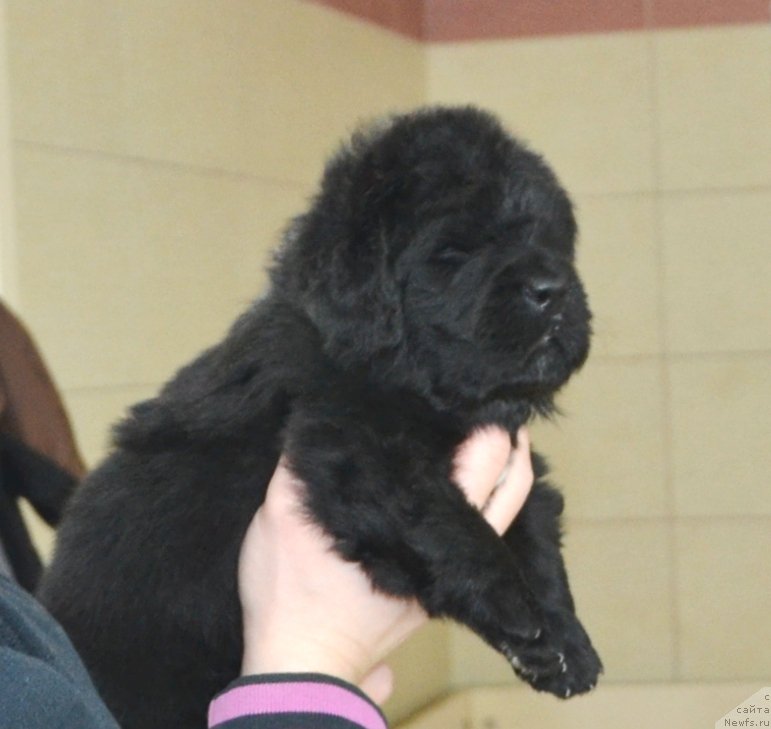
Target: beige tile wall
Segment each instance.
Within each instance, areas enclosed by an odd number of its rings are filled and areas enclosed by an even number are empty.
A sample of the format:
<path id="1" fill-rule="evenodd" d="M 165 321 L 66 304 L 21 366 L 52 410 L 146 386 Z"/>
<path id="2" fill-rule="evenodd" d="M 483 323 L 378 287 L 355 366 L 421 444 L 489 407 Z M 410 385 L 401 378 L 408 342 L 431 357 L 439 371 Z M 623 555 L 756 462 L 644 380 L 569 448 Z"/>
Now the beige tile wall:
<path id="1" fill-rule="evenodd" d="M 436 45 L 427 48 L 325 8 L 295 0 L 123 0 L 114 4 L 88 0 L 4 0 L 11 86 L 18 259 L 2 240 L 3 280 L 17 279 L 21 313 L 38 337 L 72 411 L 78 435 L 91 463 L 104 452 L 108 427 L 128 404 L 151 394 L 176 366 L 216 338 L 264 282 L 263 264 L 287 217 L 300 210 L 326 154 L 359 118 L 428 101 L 478 103 L 495 110 L 553 163 L 574 196 L 583 233 L 579 258 L 594 304 L 596 336 L 592 360 L 561 399 L 568 416 L 557 425 L 537 425 L 536 438 L 568 495 L 567 556 L 580 609 L 606 659 L 607 681 L 766 678 L 771 674 L 771 654 L 756 647 L 768 642 L 770 603 L 764 575 L 771 520 L 768 504 L 769 442 L 769 207 L 771 192 L 769 33 L 761 26 Z M 400 690 L 390 710 L 396 717 L 455 684 L 512 682 L 507 666 L 471 635 L 434 625 L 396 656 Z"/>
<path id="2" fill-rule="evenodd" d="M 740 187 L 768 187 L 770 178 L 771 136 L 767 133 L 771 113 L 771 75 L 769 71 L 771 36 L 767 25 L 662 32 L 652 37 L 655 83 L 655 98 L 659 184 L 665 190 L 686 190 L 703 189 L 730 190 Z"/>
<path id="3" fill-rule="evenodd" d="M 754 717 L 743 714 L 734 714 L 735 721 L 753 719 L 758 727 L 765 718 L 757 713 L 758 699 L 746 701 L 758 693 L 758 683 L 731 681 L 731 682 L 676 684 L 642 683 L 605 686 L 604 690 L 566 702 L 550 697 L 544 697 L 519 686 L 481 687 L 458 692 L 400 725 L 398 729 L 616 729 L 650 729 L 654 728 L 703 729 L 707 727 L 743 726 L 739 723 L 726 725 L 722 717 L 740 704 L 747 708 L 753 704 L 756 708 Z"/>
<path id="4" fill-rule="evenodd" d="M 595 311 L 595 344 L 590 362 L 561 397 L 566 419 L 534 427 L 536 444 L 551 457 L 554 473 L 567 494 L 567 557 L 580 611 L 604 656 L 607 682 L 743 678 L 762 681 L 771 676 L 771 595 L 767 573 L 771 456 L 771 258 L 767 249 L 771 240 L 771 34 L 766 26 L 737 27 L 436 45 L 429 48 L 429 100 L 480 104 L 495 110 L 552 162 L 574 196 L 582 233 L 578 258 Z M 505 663 L 468 632 L 452 630 L 453 679 L 456 685 L 511 682 Z"/>

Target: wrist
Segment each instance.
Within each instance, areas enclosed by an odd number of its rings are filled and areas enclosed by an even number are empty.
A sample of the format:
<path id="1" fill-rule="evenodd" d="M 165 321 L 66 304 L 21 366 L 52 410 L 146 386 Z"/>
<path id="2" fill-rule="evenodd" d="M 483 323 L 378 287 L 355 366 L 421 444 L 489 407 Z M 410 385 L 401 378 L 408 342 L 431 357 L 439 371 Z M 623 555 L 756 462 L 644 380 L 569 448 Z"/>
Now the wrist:
<path id="1" fill-rule="evenodd" d="M 329 645 L 318 635 L 310 636 L 299 632 L 271 631 L 271 637 L 262 634 L 252 635 L 245 629 L 244 642 L 244 650 L 241 671 L 242 676 L 251 675 L 287 673 L 316 673 L 331 676 L 355 685 L 359 683 L 368 670 L 365 656 L 358 660 L 344 651 L 339 636 L 335 636 L 336 640 L 330 642 L 338 645 Z"/>

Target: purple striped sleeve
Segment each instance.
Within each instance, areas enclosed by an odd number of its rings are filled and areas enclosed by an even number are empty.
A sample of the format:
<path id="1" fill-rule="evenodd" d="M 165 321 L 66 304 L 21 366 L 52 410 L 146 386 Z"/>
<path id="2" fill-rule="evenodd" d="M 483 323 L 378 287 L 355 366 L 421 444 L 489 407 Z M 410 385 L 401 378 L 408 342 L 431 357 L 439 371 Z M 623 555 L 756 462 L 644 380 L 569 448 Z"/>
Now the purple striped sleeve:
<path id="1" fill-rule="evenodd" d="M 344 720 L 363 729 L 388 729 L 381 711 L 358 689 L 337 679 L 317 674 L 276 674 L 256 676 L 239 679 L 211 701 L 209 708 L 208 727 L 213 729 L 231 721 L 247 717 L 275 717 L 279 715 L 319 715 Z"/>

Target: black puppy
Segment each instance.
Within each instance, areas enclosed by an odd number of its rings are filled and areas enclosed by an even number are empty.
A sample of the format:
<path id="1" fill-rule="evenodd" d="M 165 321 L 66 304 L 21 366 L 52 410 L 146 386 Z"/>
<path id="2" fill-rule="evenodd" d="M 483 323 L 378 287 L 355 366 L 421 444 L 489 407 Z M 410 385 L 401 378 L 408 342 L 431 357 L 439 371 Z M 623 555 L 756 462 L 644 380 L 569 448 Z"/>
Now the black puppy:
<path id="1" fill-rule="evenodd" d="M 544 161 L 511 138 L 491 116 L 472 108 L 436 108 L 397 117 L 358 134 L 330 161 L 311 209 L 291 225 L 273 267 L 271 290 L 237 321 L 226 338 L 177 374 L 155 399 L 137 405 L 116 431 L 114 451 L 79 490 L 61 527 L 54 561 L 43 583 L 40 597 L 69 633 L 109 706 L 125 729 L 203 728 L 207 701 L 238 674 L 242 647 L 235 572 L 240 544 L 282 451 L 307 487 L 307 510 L 334 538 L 339 554 L 362 565 L 375 587 L 392 595 L 415 596 L 431 616 L 449 617 L 472 628 L 510 661 L 516 672 L 536 688 L 565 697 L 592 689 L 602 666 L 575 614 L 560 551 L 561 496 L 540 479 L 510 530 L 500 539 L 451 480 L 453 453 L 474 427 L 495 422 L 513 433 L 534 414 L 550 412 L 553 394 L 586 359 L 589 340 L 589 310 L 573 264 L 576 227 L 569 199 Z M 536 456 L 537 475 L 546 470 Z"/>

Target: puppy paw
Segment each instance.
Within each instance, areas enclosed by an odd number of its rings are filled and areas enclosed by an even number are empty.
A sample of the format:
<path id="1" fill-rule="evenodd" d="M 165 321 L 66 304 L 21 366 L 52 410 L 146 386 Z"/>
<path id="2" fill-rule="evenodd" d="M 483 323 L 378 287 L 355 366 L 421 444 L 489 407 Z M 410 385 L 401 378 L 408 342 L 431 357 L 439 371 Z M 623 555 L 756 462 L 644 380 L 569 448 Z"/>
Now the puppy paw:
<path id="1" fill-rule="evenodd" d="M 587 692 L 594 688 L 602 671 L 602 664 L 588 637 L 577 619 L 572 616 L 569 620 L 552 618 L 549 625 L 535 640 L 517 645 L 506 642 L 498 647 L 512 666 L 516 674 L 537 690 L 551 693 L 561 698 L 566 698 Z"/>

